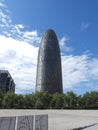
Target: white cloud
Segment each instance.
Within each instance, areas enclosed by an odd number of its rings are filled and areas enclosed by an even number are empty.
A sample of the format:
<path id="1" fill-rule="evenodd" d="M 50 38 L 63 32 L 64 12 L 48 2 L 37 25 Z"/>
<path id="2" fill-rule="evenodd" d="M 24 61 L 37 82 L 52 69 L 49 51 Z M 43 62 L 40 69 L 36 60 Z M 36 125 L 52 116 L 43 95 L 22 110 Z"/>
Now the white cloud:
<path id="1" fill-rule="evenodd" d="M 93 58 L 90 62 L 89 67 L 89 71 L 93 78 L 93 79 L 97 79 L 98 81 L 98 59 L 97 58 Z"/>
<path id="2" fill-rule="evenodd" d="M 0 12 L 0 19 L 2 23 L 2 28 L 4 24 L 5 27 L 9 27 L 9 23 L 10 21 L 9 17 L 2 12 Z M 8 23 L 8 21 L 9 21 L 9 22 Z"/>
<path id="3" fill-rule="evenodd" d="M 64 46 L 65 44 L 69 39 L 67 36 L 65 36 L 61 38 L 59 42 L 60 42 L 60 46 Z"/>
<path id="4" fill-rule="evenodd" d="M 16 85 L 16 92 L 18 92 L 26 90 L 26 92 L 32 90 L 31 92 L 32 92 L 35 86 L 36 72 L 37 56 L 38 51 L 38 47 L 35 47 L 28 43 L 16 40 L 12 38 L 8 38 L 4 36 L 0 36 L 0 42 L 1 40 L 0 45 L 0 69 L 5 69 L 9 70 L 11 74 L 15 81 Z"/>
<path id="5" fill-rule="evenodd" d="M 90 24 L 88 23 L 82 22 L 81 25 L 81 31 L 83 31 L 90 27 Z"/>
<path id="6" fill-rule="evenodd" d="M 2 6 L 0 10 L 0 23 L 1 31 L 0 29 L 1 34 L 7 37 L 11 37 L 17 40 L 19 40 L 30 43 L 36 46 L 38 46 L 38 45 L 40 41 L 40 36 L 38 36 L 38 34 L 37 30 L 33 30 L 29 31 L 27 27 L 25 25 L 21 24 L 15 24 L 15 26 L 12 22 L 12 18 L 11 20 L 10 14 L 6 5 L 1 3 L 0 1 L 1 5 L 5 5 L 6 6 Z"/>
<path id="7" fill-rule="evenodd" d="M 84 55 L 76 56 L 71 55 L 67 56 L 62 56 L 62 60 L 63 76 L 63 81 L 64 91 L 67 88 L 75 87 L 77 86 L 81 86 L 79 85 L 85 83 L 85 86 L 88 86 L 87 84 L 89 83 L 89 87 L 91 87 L 92 83 L 96 85 L 97 84 L 98 86 L 98 66 L 97 68 L 98 64 L 98 59 L 90 58 L 92 57 L 88 54 L 82 54 Z M 94 83 L 95 79 L 97 82 Z"/>
<path id="8" fill-rule="evenodd" d="M 22 33 L 22 35 L 23 39 L 21 39 L 27 42 L 32 43 L 33 43 L 33 46 L 36 42 L 36 45 L 40 43 L 40 36 L 39 38 L 37 30 L 32 30 L 34 31 L 26 31 Z"/>
<path id="9" fill-rule="evenodd" d="M 87 80 L 86 77 L 87 67 L 86 69 L 86 65 L 85 61 L 86 63 L 86 58 L 88 58 L 84 55 L 80 56 L 75 56 L 69 55 L 71 56 L 63 56 L 62 59 L 63 75 L 63 83 L 65 88 L 69 87 L 73 87 L 72 86 L 81 82 L 83 82 Z"/>
<path id="10" fill-rule="evenodd" d="M 65 53 L 66 52 L 70 52 L 74 50 L 73 48 L 66 45 L 66 44 L 69 40 L 69 37 L 65 36 L 63 37 L 59 40 L 60 48 L 63 54 L 63 51 Z"/>
<path id="11" fill-rule="evenodd" d="M 16 27 L 16 28 L 23 29 L 25 27 L 21 24 L 17 24 Z"/>
<path id="12" fill-rule="evenodd" d="M 6 6 L 3 2 L 3 0 L 1 0 L 0 3 L 0 7 L 6 7 Z"/>
<path id="13" fill-rule="evenodd" d="M 6 5 L 5 6 L 4 2 L 0 1 L 0 27 L 6 28 L 7 27 L 8 29 L 11 23 L 12 22 L 10 17 L 9 16 L 9 12 Z"/>

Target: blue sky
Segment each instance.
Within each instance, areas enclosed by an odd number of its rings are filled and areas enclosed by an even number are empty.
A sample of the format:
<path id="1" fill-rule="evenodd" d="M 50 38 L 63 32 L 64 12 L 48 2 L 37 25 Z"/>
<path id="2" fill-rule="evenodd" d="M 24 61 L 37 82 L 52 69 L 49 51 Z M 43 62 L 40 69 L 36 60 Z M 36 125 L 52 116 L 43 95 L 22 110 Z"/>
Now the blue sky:
<path id="1" fill-rule="evenodd" d="M 36 69 L 38 49 L 39 49 L 40 40 L 44 31 L 49 28 L 52 28 L 56 32 L 59 42 L 61 51 L 62 59 L 62 66 L 63 84 L 63 88 L 64 92 L 69 91 L 73 91 L 78 94 L 82 94 L 88 91 L 98 91 L 98 36 L 97 38 L 98 32 L 98 16 L 97 14 L 98 10 L 97 5 L 98 7 L 98 1 L 96 0 L 56 0 L 40 0 L 42 1 L 36 0 L 16 0 L 12 1 L 8 0 L 0 0 L 0 63 L 1 61 L 0 68 L 3 69 L 8 69 L 13 77 L 15 81 L 16 85 L 16 93 L 30 93 L 35 90 Z"/>

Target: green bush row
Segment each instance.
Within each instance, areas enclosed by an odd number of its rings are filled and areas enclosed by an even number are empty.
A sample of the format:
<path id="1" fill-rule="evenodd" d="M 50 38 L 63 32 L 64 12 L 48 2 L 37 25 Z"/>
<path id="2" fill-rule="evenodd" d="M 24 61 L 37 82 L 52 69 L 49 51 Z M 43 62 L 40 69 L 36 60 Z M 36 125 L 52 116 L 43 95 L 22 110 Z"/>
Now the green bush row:
<path id="1" fill-rule="evenodd" d="M 90 92 L 86 92 L 85 94 L 81 95 L 77 95 L 71 91 L 63 94 L 56 93 L 54 94 L 50 94 L 47 92 L 38 92 L 30 94 L 24 94 L 26 95 L 11 93 L 13 92 L 7 92 L 6 94 L 2 94 L 0 91 L 0 108 L 4 109 L 98 109 L 98 92 L 94 91 Z"/>

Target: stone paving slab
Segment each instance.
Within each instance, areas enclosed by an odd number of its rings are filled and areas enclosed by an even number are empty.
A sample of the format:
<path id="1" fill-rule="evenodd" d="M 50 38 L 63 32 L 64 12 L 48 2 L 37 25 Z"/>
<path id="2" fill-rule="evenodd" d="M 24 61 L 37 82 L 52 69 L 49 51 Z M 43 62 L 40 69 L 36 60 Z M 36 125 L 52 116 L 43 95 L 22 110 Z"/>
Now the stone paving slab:
<path id="1" fill-rule="evenodd" d="M 1 108 L 0 112 L 0 116 L 2 117 L 5 116 L 3 117 L 10 116 L 21 116 L 30 115 L 34 115 L 38 114 L 36 115 L 48 114 L 48 130 L 75 130 L 75 128 L 79 128 L 84 127 L 85 129 L 85 126 L 89 126 L 95 124 L 97 124 L 98 122 L 98 110 L 30 110 L 26 109 L 22 110 L 21 109 L 17 110 L 18 109 L 14 110 L 5 110 L 7 109 L 3 110 Z M 97 127 L 96 125 L 95 127 Z M 89 128 L 91 128 L 90 126 Z"/>
<path id="2" fill-rule="evenodd" d="M 16 117 L 0 117 L 0 130 L 15 130 L 15 127 Z"/>
<path id="3" fill-rule="evenodd" d="M 35 115 L 35 130 L 48 130 L 48 115 Z"/>
<path id="4" fill-rule="evenodd" d="M 33 121 L 34 117 L 32 115 L 30 116 L 19 116 L 17 119 L 17 125 L 15 126 L 17 126 L 16 130 L 33 130 Z"/>

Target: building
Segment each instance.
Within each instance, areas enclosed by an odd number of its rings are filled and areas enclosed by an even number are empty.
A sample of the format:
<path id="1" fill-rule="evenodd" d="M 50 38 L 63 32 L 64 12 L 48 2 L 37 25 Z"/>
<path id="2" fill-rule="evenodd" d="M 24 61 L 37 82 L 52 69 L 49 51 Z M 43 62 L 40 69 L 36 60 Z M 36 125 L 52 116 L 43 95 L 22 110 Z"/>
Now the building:
<path id="1" fill-rule="evenodd" d="M 2 92 L 4 94 L 9 91 L 14 92 L 15 92 L 15 85 L 14 81 L 11 76 L 9 72 L 6 70 L 0 70 L 0 89 Z"/>
<path id="2" fill-rule="evenodd" d="M 48 30 L 47 29 L 43 35 L 39 49 L 38 58 L 37 66 L 36 83 L 36 91 L 47 91 L 52 94 L 58 92 L 58 93 L 62 93 L 63 92 L 62 83 L 62 76 L 61 61 L 60 50 L 57 38 L 55 32 L 51 29 Z"/>

